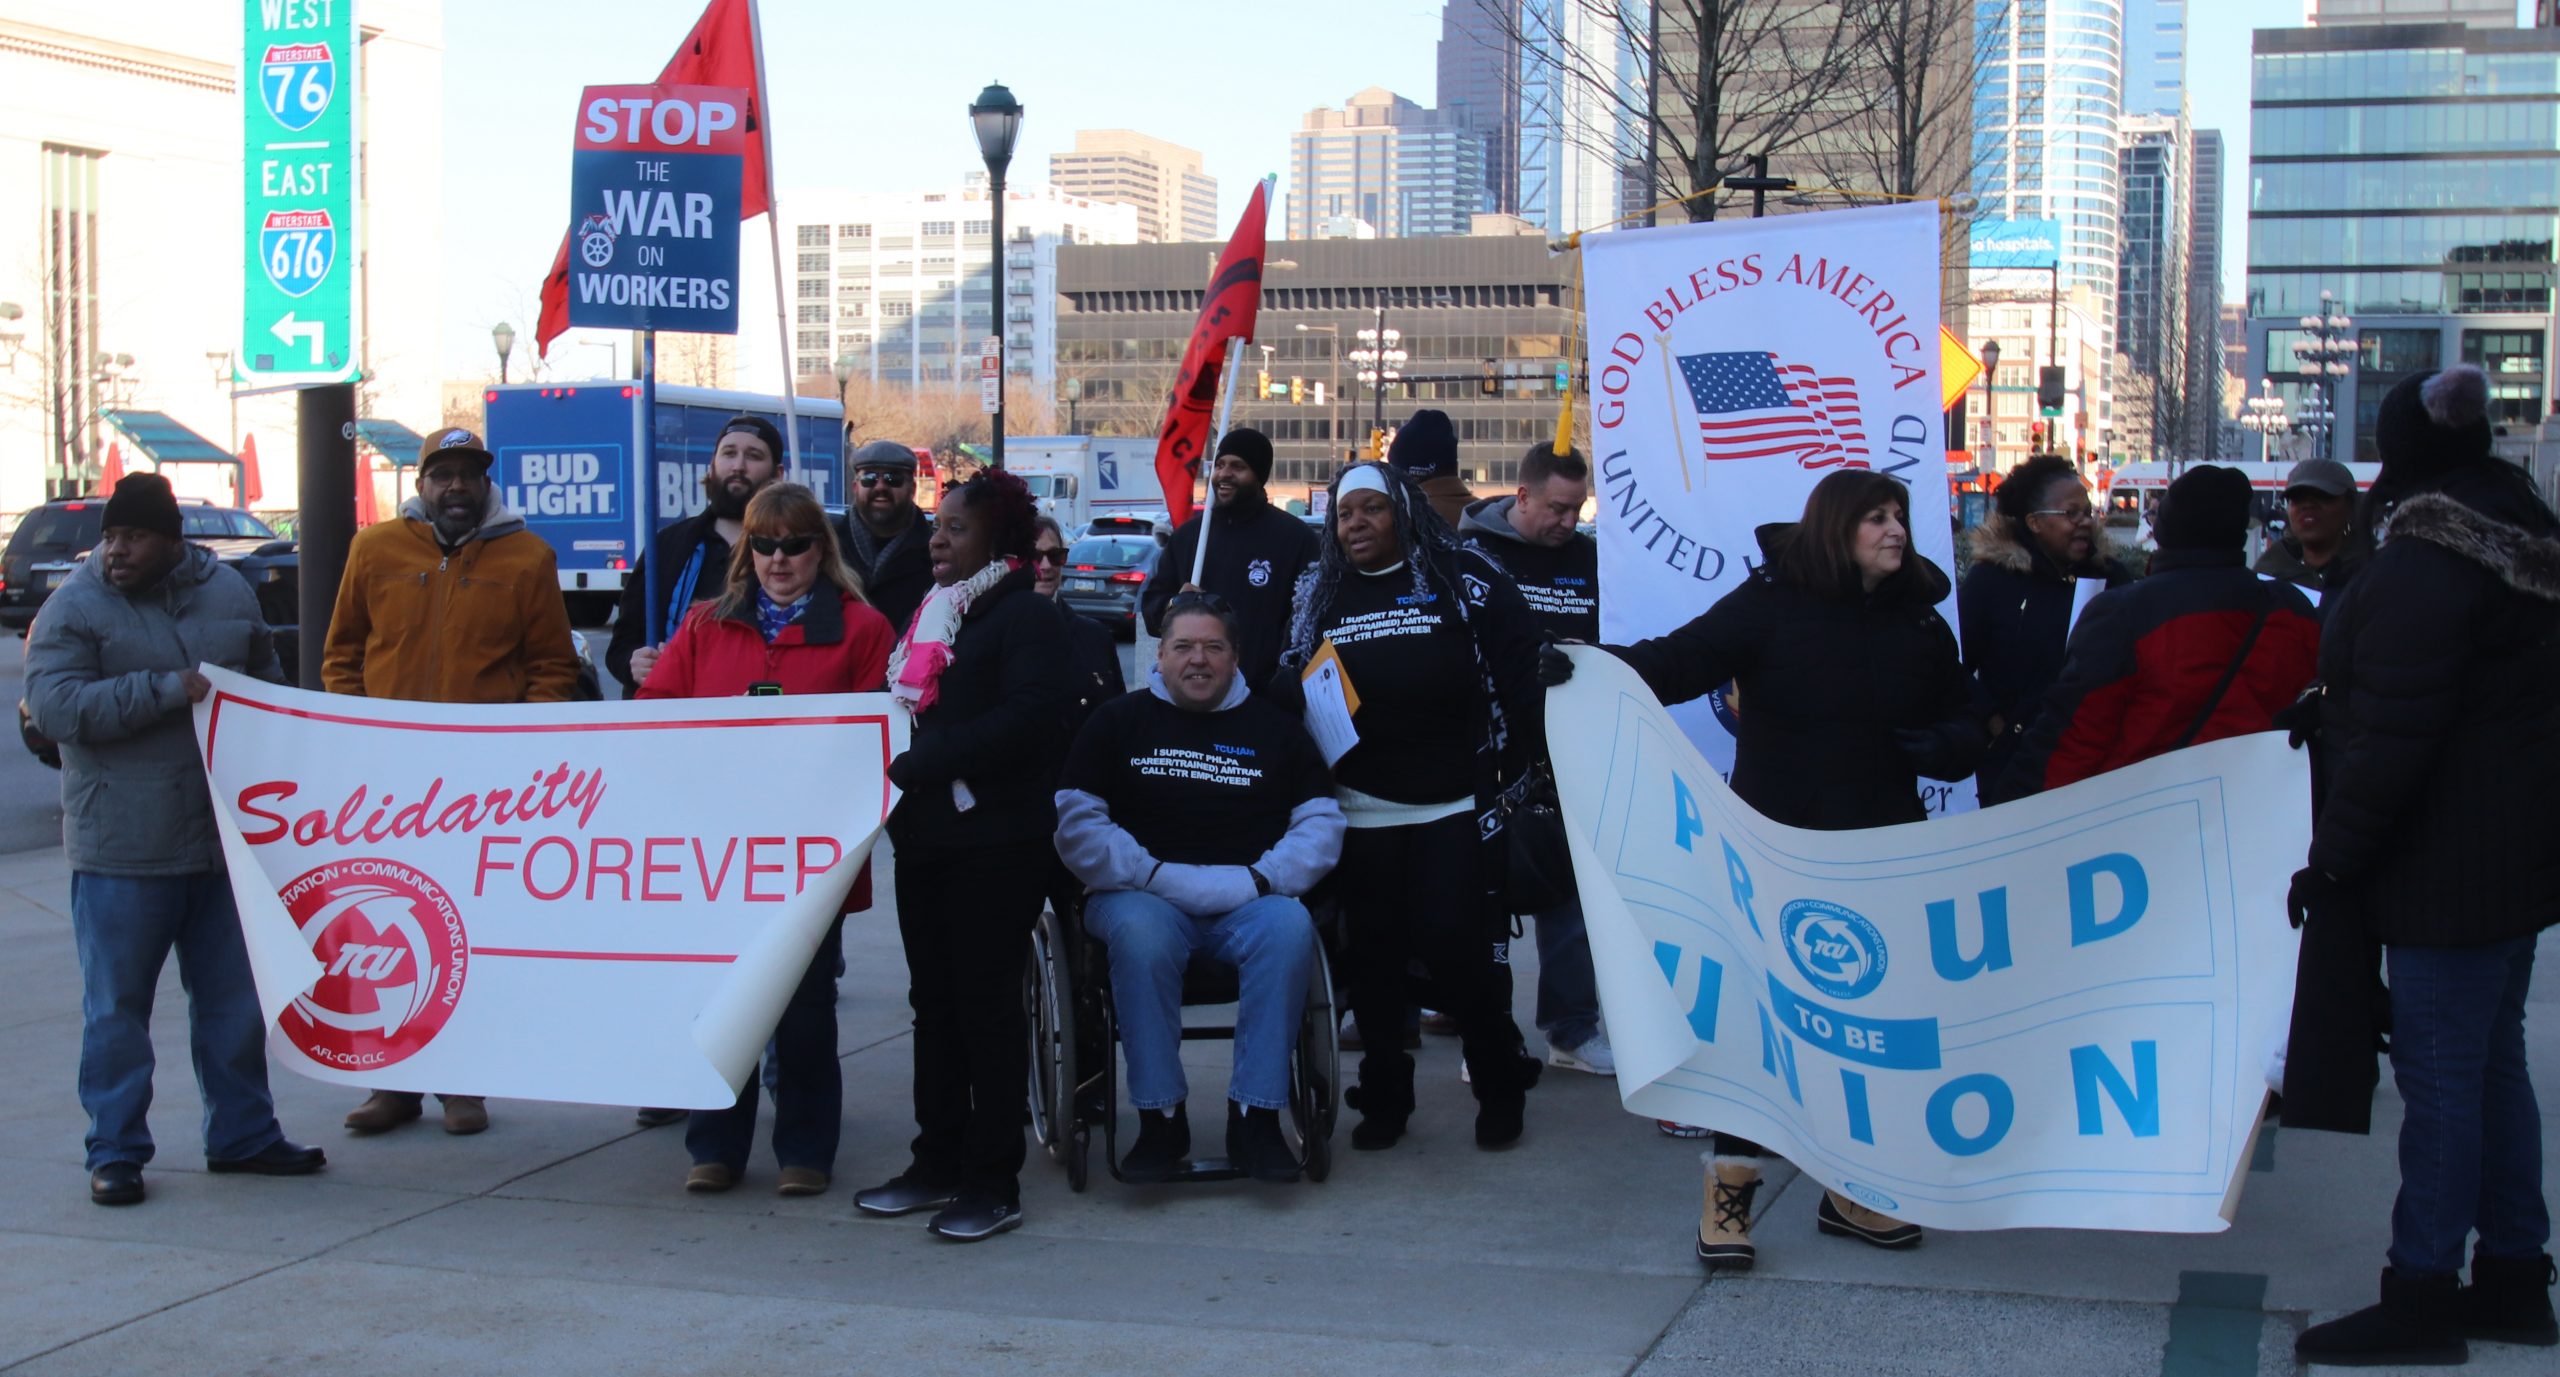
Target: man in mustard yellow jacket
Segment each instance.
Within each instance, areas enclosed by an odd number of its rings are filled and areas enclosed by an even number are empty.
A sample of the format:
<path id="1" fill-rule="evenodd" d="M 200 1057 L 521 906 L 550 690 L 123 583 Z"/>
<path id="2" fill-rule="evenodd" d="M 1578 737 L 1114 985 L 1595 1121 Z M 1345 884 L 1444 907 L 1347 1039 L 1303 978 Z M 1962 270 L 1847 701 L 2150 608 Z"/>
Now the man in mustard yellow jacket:
<path id="1" fill-rule="evenodd" d="M 578 661 L 551 547 L 498 501 L 489 474 L 494 461 L 479 436 L 464 428 L 438 428 L 427 433 L 418 468 L 418 493 L 402 507 L 400 519 L 367 528 L 353 540 L 332 616 L 323 665 L 323 687 L 331 693 L 419 701 L 484 704 L 567 701 L 573 695 Z M 357 1132 L 381 1132 L 421 1117 L 422 1093 L 378 1090 L 346 1118 L 346 1127 Z M 481 1096 L 441 1095 L 444 1128 L 455 1135 L 481 1132 L 489 1122 Z"/>

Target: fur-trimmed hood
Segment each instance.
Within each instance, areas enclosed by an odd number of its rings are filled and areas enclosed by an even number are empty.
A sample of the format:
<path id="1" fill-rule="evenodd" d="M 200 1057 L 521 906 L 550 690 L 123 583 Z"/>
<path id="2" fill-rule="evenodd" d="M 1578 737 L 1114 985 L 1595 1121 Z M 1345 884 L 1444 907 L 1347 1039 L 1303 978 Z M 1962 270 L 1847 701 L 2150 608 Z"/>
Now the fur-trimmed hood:
<path id="1" fill-rule="evenodd" d="M 1977 525 L 1968 532 L 1968 563 L 2001 569 L 2024 576 L 2044 575 L 2057 578 L 2061 575 L 2049 558 L 2039 559 L 2017 522 L 1995 508 Z M 2072 574 L 2079 577 L 2131 578 L 2130 566 L 2124 566 L 2102 523 L 2096 535 L 2094 554 L 2088 564 Z"/>
<path id="2" fill-rule="evenodd" d="M 2560 602 L 2560 537 L 2536 534 L 2480 510 L 2442 492 L 2425 492 L 2403 501 L 2391 512 L 2385 540 L 2414 539 L 2441 547 L 2498 575 L 2508 586 L 2525 595 L 2550 602 Z"/>

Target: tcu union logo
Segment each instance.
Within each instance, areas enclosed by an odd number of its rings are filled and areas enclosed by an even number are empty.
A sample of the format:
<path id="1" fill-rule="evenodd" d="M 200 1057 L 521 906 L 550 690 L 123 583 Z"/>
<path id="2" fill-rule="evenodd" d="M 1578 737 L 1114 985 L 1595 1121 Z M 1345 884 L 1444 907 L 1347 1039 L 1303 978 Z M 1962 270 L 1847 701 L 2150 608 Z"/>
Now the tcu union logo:
<path id="1" fill-rule="evenodd" d="M 1795 967 L 1816 989 L 1836 999 L 1856 999 L 1874 991 L 1887 973 L 1887 951 L 1881 934 L 1870 921 L 1850 909 L 1824 900 L 1802 899 L 1789 902 L 1781 910 L 1779 922 L 1784 946 Z"/>
<path id="2" fill-rule="evenodd" d="M 1267 586 L 1271 582 L 1272 572 L 1272 563 L 1268 558 L 1251 560 L 1247 569 L 1248 582 L 1255 587 Z"/>
<path id="3" fill-rule="evenodd" d="M 279 1016 L 279 1025 L 303 1052 L 324 1064 L 347 1070 L 378 1069 L 402 1061 L 426 1046 L 447 1023 L 462 991 L 467 965 L 466 937 L 455 903 L 431 878 L 399 862 L 366 858 L 334 862 L 305 873 L 279 891 L 289 914 L 324 970 L 318 981 Z"/>

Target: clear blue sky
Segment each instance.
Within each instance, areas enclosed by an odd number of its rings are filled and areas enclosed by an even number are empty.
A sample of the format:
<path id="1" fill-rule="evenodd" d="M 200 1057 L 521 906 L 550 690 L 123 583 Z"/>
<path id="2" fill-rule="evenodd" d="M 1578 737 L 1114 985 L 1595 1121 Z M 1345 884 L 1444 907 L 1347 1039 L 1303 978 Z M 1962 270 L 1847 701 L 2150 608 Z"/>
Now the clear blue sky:
<path id="1" fill-rule="evenodd" d="M 1434 103 L 1439 0 L 1309 0 L 1276 9 L 1182 0 L 986 0 L 897 5 L 836 0 L 763 0 L 780 194 L 805 185 L 888 191 L 952 184 L 979 166 L 965 108 L 986 81 L 1003 79 L 1027 108 L 1016 176 L 1036 180 L 1077 128 L 1130 127 L 1201 149 L 1230 221 L 1256 178 L 1283 170 L 1289 135 L 1306 111 L 1375 84 Z M 559 5 L 520 0 L 447 0 L 444 194 L 447 366 L 461 374 L 487 367 L 489 326 L 508 318 L 527 336 L 540 281 L 567 215 L 570 141 L 580 87 L 651 79 L 699 12 L 702 0 L 620 0 L 608 5 Z M 2299 24 L 2302 0 L 2191 0 L 2188 81 L 2196 125 L 2223 129 L 2227 143 L 2225 299 L 2238 300 L 2245 248 L 2249 30 Z"/>

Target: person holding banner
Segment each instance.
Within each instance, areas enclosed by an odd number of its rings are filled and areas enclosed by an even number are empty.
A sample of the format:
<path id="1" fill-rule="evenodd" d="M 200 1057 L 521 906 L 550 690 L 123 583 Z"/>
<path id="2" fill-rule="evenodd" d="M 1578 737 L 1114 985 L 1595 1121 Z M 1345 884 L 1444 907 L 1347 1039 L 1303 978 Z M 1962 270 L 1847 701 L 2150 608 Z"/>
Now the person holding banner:
<path id="1" fill-rule="evenodd" d="M 2045 454 L 2013 468 L 1995 492 L 1992 513 L 1971 534 L 1971 566 L 1957 595 L 1964 661 L 1980 688 L 1979 710 L 1988 715 L 1993 740 L 1979 776 L 1983 806 L 2007 800 L 2000 784 L 2063 665 L 2079 580 L 2098 579 L 2111 589 L 2133 582 L 2133 572 L 2103 552 L 2099 516 L 2076 466 L 2068 458 Z"/>
<path id="2" fill-rule="evenodd" d="M 1507 1148 L 1523 1133 L 1525 1099 L 1543 1064 L 1527 1054 L 1509 1006 L 1503 795 L 1521 784 L 1544 747 L 1537 627 L 1513 582 L 1483 554 L 1464 548 L 1412 480 L 1385 463 L 1354 464 L 1333 482 L 1318 563 L 1299 580 L 1290 638 L 1274 696 L 1298 699 L 1319 742 L 1353 737 L 1334 761 L 1335 791 L 1348 825 L 1336 886 L 1345 914 L 1349 995 L 1353 1016 L 1366 1035 L 1358 1085 L 1345 1099 L 1364 1116 L 1351 1135 L 1355 1148 L 1377 1151 L 1400 1141 L 1414 1108 L 1413 1060 L 1390 1032 L 1406 1025 L 1409 962 L 1419 957 L 1435 986 L 1438 1007 L 1456 1018 L 1478 1111 L 1474 1135 L 1479 1148 Z M 1318 720 L 1328 700 L 1306 694 L 1303 678 L 1322 669 L 1347 687 L 1331 711 L 1356 698 L 1347 721 Z"/>
<path id="3" fill-rule="evenodd" d="M 759 490 L 742 511 L 741 539 L 720 578 L 721 596 L 694 607 L 657 657 L 637 696 L 641 699 L 876 692 L 883 686 L 893 636 L 884 617 L 868 606 L 838 550 L 827 513 L 809 488 L 782 482 Z M 773 1144 L 783 1196 L 819 1195 L 830 1185 L 841 1129 L 842 1090 L 833 995 L 842 919 L 839 915 L 786 1003 L 772 1039 L 775 1109 Z M 685 1137 L 693 1162 L 684 1186 L 695 1194 L 727 1191 L 742 1178 L 753 1144 L 761 1077 L 751 1074 L 730 1109 L 692 1113 Z M 867 867 L 847 897 L 845 912 L 870 906 Z"/>
<path id="4" fill-rule="evenodd" d="M 1142 594 L 1141 605 L 1151 635 L 1161 635 L 1165 609 L 1180 591 L 1205 591 L 1225 599 L 1239 617 L 1243 674 L 1248 687 L 1261 689 L 1279 663 L 1290 617 L 1290 600 L 1300 575 L 1316 557 L 1317 540 L 1304 522 L 1267 501 L 1266 487 L 1274 461 L 1271 441 L 1258 430 L 1236 426 L 1220 439 L 1211 478 L 1214 507 L 1195 515 L 1174 532 Z M 1209 547 L 1205 557 L 1198 552 L 1203 538 Z M 1194 562 L 1202 566 L 1195 581 Z"/>
<path id="5" fill-rule="evenodd" d="M 857 1208 L 878 1216 L 937 1210 L 928 1228 L 945 1239 L 976 1242 L 1021 1225 L 1019 1188 L 1029 1077 L 1029 1035 L 1022 986 L 1028 939 L 1054 872 L 1055 784 L 1065 748 L 1072 658 L 1058 608 L 1038 594 L 1029 560 L 1037 533 L 1035 502 L 1019 476 L 989 468 L 946 494 L 929 545 L 934 586 L 888 662 L 890 692 L 915 718 L 911 745 L 889 767 L 902 794 L 886 825 L 896 847 L 895 888 L 914 1016 L 914 1106 L 919 1129 L 907 1170 L 856 1197 Z"/>
<path id="6" fill-rule="evenodd" d="M 2560 746 L 2560 522 L 2522 470 L 2494 454 L 2488 378 L 2467 365 L 2402 381 L 2382 398 L 2374 427 L 2383 467 L 2359 524 L 2379 536 L 2378 550 L 2324 609 L 2320 729 L 2327 781 L 2306 864 L 2294 877 L 2287 907 L 2303 934 L 2306 974 L 2314 936 L 2381 942 L 2390 990 L 2390 1062 L 2404 1108 L 2397 1150 L 2401 1177 L 2378 1304 L 2303 1331 L 2295 1351 L 2307 1363 L 2460 1364 L 2470 1339 L 2541 1345 L 2560 1343 L 2549 1292 L 2555 1278 L 2542 1173 L 2542 1118 L 2527 1066 L 2524 1024 L 2539 932 L 2560 918 L 2560 850 L 2551 845 L 2548 800 Z M 2298 986 L 2295 1029 L 2322 1003 L 2346 1006 L 2327 1026 L 2344 1031 L 2365 1000 L 2367 961 L 2340 963 L 2340 978 Z M 2371 1060 L 2370 1025 L 2288 1049 L 2286 1119 L 2296 1115 L 2295 1081 L 2315 1061 Z M 2343 1088 L 2358 1079 L 2328 1072 L 2322 1083 Z M 2460 1284 L 2468 1243 L 2471 1285 Z"/>
<path id="7" fill-rule="evenodd" d="M 1761 527 L 1762 567 L 1702 615 L 1664 636 L 1609 650 L 1631 666 L 1665 705 L 1697 699 L 1731 682 L 1740 693 L 1732 789 L 1749 806 L 1776 823 L 1815 830 L 1848 830 L 1926 821 L 1918 779 L 1959 780 L 1973 772 L 1987 745 L 1954 635 L 1935 609 L 1951 590 L 1948 575 L 1910 548 L 1907 493 L 1897 478 L 1864 469 L 1835 471 L 1816 484 L 1797 523 Z M 1697 1257 L 1711 1270 L 1747 1270 L 1757 1258 L 1749 1224 L 1764 1152 L 1756 1143 L 1719 1132 L 1707 1158 Z M 1818 1230 L 1894 1250 L 1918 1245 L 1923 1232 L 1827 1189 L 1817 1209 Z M 1571 678 L 1570 658 L 1550 647 L 1541 654 L 1541 680 L 1551 686 Z"/>

